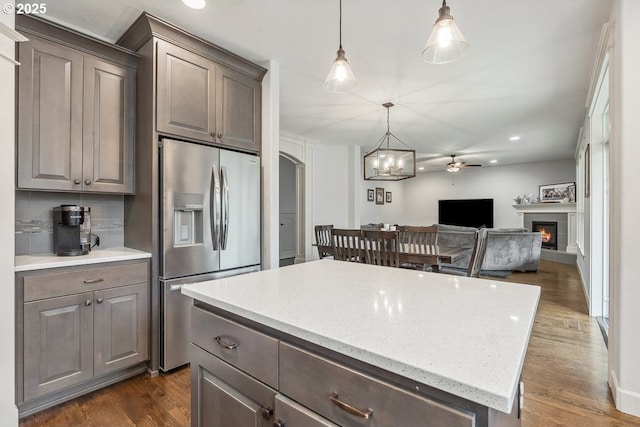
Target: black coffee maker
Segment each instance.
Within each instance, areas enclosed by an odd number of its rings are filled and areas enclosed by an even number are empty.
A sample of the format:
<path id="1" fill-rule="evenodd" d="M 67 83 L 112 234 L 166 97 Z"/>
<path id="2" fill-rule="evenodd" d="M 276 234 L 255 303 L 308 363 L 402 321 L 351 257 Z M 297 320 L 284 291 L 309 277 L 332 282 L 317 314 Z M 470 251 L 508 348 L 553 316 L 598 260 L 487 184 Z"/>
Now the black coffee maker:
<path id="1" fill-rule="evenodd" d="M 84 208 L 76 205 L 62 205 L 53 209 L 53 237 L 54 253 L 60 256 L 72 256 L 88 254 L 90 249 L 85 245 L 81 245 L 80 233 L 81 231 L 81 226 L 84 222 Z"/>

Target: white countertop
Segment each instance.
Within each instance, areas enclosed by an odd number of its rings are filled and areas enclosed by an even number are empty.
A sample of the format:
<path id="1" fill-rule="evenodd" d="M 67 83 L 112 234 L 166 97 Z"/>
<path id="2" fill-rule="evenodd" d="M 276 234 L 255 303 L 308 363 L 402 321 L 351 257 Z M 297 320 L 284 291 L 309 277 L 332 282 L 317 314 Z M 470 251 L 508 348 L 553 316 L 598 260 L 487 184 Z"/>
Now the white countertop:
<path id="1" fill-rule="evenodd" d="M 419 382 L 507 413 L 511 411 L 540 294 L 540 288 L 535 286 L 462 277 L 330 260 L 321 260 L 260 272 L 182 286 L 182 292 L 195 299 L 275 329 Z"/>
<path id="2" fill-rule="evenodd" d="M 123 247 L 119 248 L 100 249 L 92 250 L 88 255 L 70 256 L 58 256 L 53 254 L 20 255 L 15 257 L 15 272 L 28 271 L 51 268 L 65 267 L 110 262 L 149 258 L 151 257 L 151 253 Z"/>

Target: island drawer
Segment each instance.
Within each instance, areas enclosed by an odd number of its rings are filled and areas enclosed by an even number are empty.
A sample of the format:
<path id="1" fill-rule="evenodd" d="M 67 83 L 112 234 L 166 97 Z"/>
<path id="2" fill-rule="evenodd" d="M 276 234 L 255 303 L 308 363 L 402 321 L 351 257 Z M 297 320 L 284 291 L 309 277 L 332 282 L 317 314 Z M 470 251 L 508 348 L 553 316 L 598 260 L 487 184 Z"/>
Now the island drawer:
<path id="1" fill-rule="evenodd" d="M 192 307 L 192 342 L 203 349 L 272 387 L 277 389 L 278 383 L 278 340 L 274 338 L 228 320 L 196 307 Z"/>
<path id="2" fill-rule="evenodd" d="M 281 392 L 311 410 L 340 425 L 366 425 L 370 427 L 419 425 L 424 426 L 475 427 L 475 414 L 457 409 L 412 393 L 358 372 L 334 362 L 314 355 L 306 351 L 281 342 L 279 359 L 280 369 L 279 379 Z"/>
<path id="3" fill-rule="evenodd" d="M 30 274 L 25 276 L 23 280 L 24 302 L 56 297 L 91 291 L 148 282 L 148 265 L 146 261 L 108 266 L 102 266 L 88 265 L 81 268 L 65 270 L 65 272 L 55 273 L 50 270 L 43 274 Z"/>
<path id="4" fill-rule="evenodd" d="M 323 418 L 304 407 L 280 394 L 275 396 L 275 416 L 276 422 L 273 426 L 278 426 L 282 425 L 286 427 L 339 427 L 339 426 Z"/>

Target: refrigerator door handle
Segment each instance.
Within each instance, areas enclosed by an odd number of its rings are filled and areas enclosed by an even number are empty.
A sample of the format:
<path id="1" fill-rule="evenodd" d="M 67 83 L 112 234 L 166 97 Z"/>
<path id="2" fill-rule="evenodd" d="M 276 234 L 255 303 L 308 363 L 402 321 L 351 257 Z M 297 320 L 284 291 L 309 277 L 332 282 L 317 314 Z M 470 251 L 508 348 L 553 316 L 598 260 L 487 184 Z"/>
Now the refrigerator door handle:
<path id="1" fill-rule="evenodd" d="M 222 226 L 221 245 L 221 249 L 225 251 L 226 247 L 228 234 L 229 210 L 229 192 L 228 179 L 226 167 L 221 167 L 222 195 Z"/>
<path id="2" fill-rule="evenodd" d="M 221 190 L 217 166 L 213 165 L 212 169 L 211 184 L 210 205 L 211 237 L 213 250 L 215 251 L 219 250 L 220 232 Z"/>

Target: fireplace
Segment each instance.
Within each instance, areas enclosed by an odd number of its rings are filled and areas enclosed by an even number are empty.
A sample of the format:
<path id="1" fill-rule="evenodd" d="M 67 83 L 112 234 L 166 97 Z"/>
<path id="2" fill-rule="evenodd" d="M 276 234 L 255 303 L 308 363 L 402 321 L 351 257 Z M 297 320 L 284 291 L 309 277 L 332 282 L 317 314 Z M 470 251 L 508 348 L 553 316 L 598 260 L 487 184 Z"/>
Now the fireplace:
<path id="1" fill-rule="evenodd" d="M 556 250 L 558 249 L 557 235 L 558 233 L 558 226 L 557 222 L 545 221 L 532 221 L 532 232 L 540 232 L 542 235 L 542 248 Z"/>

